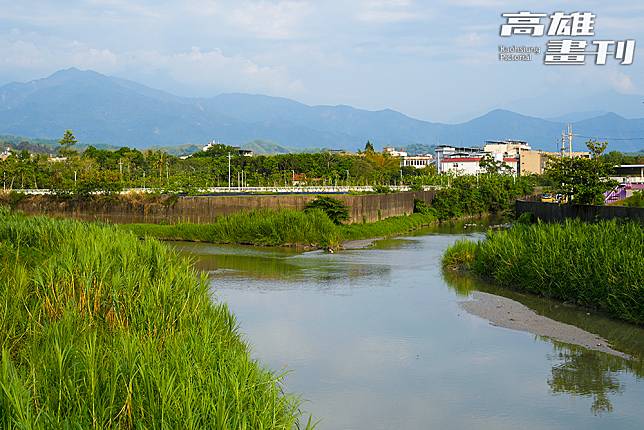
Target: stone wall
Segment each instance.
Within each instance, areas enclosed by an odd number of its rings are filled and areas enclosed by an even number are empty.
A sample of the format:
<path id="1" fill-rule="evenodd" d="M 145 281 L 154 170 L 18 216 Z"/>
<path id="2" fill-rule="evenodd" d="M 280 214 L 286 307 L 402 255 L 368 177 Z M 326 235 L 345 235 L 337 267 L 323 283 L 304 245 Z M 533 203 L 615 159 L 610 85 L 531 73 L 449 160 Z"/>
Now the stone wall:
<path id="1" fill-rule="evenodd" d="M 49 216 L 103 221 L 114 223 L 177 223 L 181 222 L 200 223 L 208 223 L 219 216 L 261 208 L 303 210 L 307 203 L 317 196 L 310 194 L 281 194 L 279 195 L 234 195 L 169 197 L 129 196 L 76 201 L 72 200 L 64 200 L 48 196 L 33 196 L 25 198 L 14 205 L 16 209 L 28 214 L 44 214 Z M 421 192 L 404 192 L 385 194 L 369 194 L 359 195 L 335 194 L 330 196 L 344 202 L 350 209 L 350 223 L 372 222 L 390 217 L 413 213 L 414 199 L 432 202 L 435 191 L 423 191 Z"/>

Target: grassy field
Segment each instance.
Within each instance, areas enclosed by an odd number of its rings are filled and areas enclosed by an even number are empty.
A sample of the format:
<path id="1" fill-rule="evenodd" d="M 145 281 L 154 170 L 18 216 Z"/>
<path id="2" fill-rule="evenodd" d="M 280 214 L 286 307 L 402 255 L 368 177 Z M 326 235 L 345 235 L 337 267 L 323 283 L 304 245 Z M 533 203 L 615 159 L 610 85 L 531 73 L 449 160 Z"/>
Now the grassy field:
<path id="1" fill-rule="evenodd" d="M 292 429 L 296 420 L 297 400 L 281 393 L 278 376 L 264 369 L 250 358 L 248 349 L 239 336 L 235 319 L 224 304 L 212 302 L 206 281 L 170 249 L 156 240 L 139 241 L 134 235 L 113 227 L 35 217 L 27 218 L 0 210 L 0 338 L 3 342 L 0 369 L 0 427 L 10 429 L 71 428 L 122 429 L 170 428 L 193 429 Z"/>
<path id="2" fill-rule="evenodd" d="M 632 222 L 606 221 L 591 224 L 568 220 L 560 224 L 549 224 L 517 225 L 508 230 L 489 232 L 484 240 L 477 243 L 465 241 L 458 242 L 448 249 L 443 256 L 443 267 L 450 269 L 463 269 L 492 280 L 499 285 L 529 292 L 600 310 L 615 317 L 644 325 L 644 237 L 644 228 L 639 224 Z"/>

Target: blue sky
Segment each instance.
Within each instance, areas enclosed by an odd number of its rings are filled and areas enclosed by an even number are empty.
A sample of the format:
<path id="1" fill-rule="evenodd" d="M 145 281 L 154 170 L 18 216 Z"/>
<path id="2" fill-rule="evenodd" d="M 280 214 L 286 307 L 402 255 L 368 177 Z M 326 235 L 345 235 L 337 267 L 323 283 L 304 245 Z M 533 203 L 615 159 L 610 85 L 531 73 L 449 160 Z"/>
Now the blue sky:
<path id="1" fill-rule="evenodd" d="M 232 1 L 200 0 L 166 1 L 84 0 L 54 1 L 0 0 L 0 83 L 32 80 L 72 66 L 130 79 L 181 95 L 211 96 L 223 92 L 248 92 L 288 97 L 310 104 L 345 104 L 373 110 L 389 108 L 429 121 L 458 121 L 479 115 L 495 107 L 522 108 L 516 101 L 551 97 L 554 102 L 599 93 L 644 94 L 644 3 L 640 1 L 532 1 L 512 2 L 493 0 L 418 1 L 410 0 L 317 0 Z M 547 38 L 514 37 L 506 40 L 498 36 L 502 13 L 523 10 L 543 13 L 585 11 L 596 13 L 595 39 L 637 39 L 634 65 L 624 67 L 609 59 L 607 66 L 544 66 L 540 58 L 530 63 L 500 63 L 497 58 L 497 45 L 545 45 Z"/>

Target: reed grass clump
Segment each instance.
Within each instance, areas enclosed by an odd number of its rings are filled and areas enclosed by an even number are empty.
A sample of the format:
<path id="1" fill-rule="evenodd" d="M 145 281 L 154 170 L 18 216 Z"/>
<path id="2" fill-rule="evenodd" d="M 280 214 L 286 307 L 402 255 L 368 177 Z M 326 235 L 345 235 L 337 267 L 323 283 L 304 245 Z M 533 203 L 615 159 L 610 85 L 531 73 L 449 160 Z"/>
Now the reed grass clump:
<path id="1" fill-rule="evenodd" d="M 429 225 L 437 221 L 433 214 L 415 213 L 408 215 L 387 218 L 383 220 L 371 223 L 336 225 L 321 209 L 312 209 L 305 211 L 260 209 L 218 217 L 210 224 L 181 223 L 169 225 L 157 224 L 122 224 L 119 228 L 133 233 L 140 237 L 152 237 L 164 240 L 179 240 L 198 241 L 223 244 L 234 244 L 268 246 L 306 246 L 322 248 L 336 248 L 345 240 L 352 240 L 390 236 L 407 232 Z"/>
<path id="2" fill-rule="evenodd" d="M 644 241 L 644 229 L 640 223 L 612 220 L 589 224 L 576 220 L 568 220 L 562 223 L 523 225 L 516 225 L 509 230 L 489 232 L 484 240 L 476 244 L 465 246 L 459 242 L 446 251 L 443 263 L 446 267 L 464 266 L 479 275 L 491 279 L 501 286 L 513 288 L 600 310 L 615 317 L 640 324 L 644 323 Z"/>
<path id="3" fill-rule="evenodd" d="M 281 393 L 277 376 L 263 369 L 250 358 L 247 346 L 240 340 L 235 319 L 224 304 L 212 302 L 206 279 L 195 272 L 188 262 L 156 240 L 139 241 L 136 236 L 113 227 L 39 217 L 29 218 L 0 211 L 0 338 L 2 342 L 0 362 L 0 427 L 10 429 L 72 428 L 119 429 L 173 428 L 190 429 L 291 429 L 296 419 L 297 400 Z"/>
<path id="4" fill-rule="evenodd" d="M 475 260 L 477 248 L 477 244 L 469 240 L 461 239 L 456 242 L 446 250 L 442 257 L 442 264 L 446 269 L 455 270 L 470 270 Z"/>
<path id="5" fill-rule="evenodd" d="M 342 225 L 338 227 L 339 233 L 343 240 L 354 240 L 390 236 L 405 233 L 433 223 L 437 221 L 436 217 L 431 214 L 414 213 L 412 214 L 387 218 L 373 223 L 353 224 Z"/>
<path id="6" fill-rule="evenodd" d="M 340 240 L 336 226 L 322 210 L 314 209 L 305 212 L 292 210 L 276 210 L 261 209 L 218 217 L 211 224 L 197 224 L 183 223 L 171 225 L 147 224 L 128 224 L 120 227 L 131 231 L 141 237 L 150 236 L 170 240 L 189 240 L 228 244 L 242 244 L 266 246 L 280 246 L 297 245 L 325 247 L 337 246 Z"/>

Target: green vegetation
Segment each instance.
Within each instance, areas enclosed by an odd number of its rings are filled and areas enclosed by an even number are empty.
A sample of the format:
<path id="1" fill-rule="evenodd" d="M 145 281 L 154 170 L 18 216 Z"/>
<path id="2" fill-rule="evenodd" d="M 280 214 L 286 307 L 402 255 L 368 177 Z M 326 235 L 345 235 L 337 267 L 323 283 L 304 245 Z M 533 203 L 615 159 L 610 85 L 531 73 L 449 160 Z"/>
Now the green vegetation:
<path id="1" fill-rule="evenodd" d="M 281 393 L 278 377 L 263 369 L 250 358 L 248 349 L 238 335 L 235 320 L 224 304 L 213 303 L 206 280 L 172 250 L 155 240 L 138 241 L 135 236 L 111 227 L 85 223 L 12 215 L 3 210 L 0 214 L 0 334 L 2 341 L 0 369 L 0 426 L 7 429 L 82 428 L 113 429 L 150 428 L 293 429 L 298 401 Z"/>
<path id="2" fill-rule="evenodd" d="M 57 146 L 47 145 L 48 150 L 22 142 L 13 145 L 11 155 L 4 161 L 0 160 L 0 176 L 3 181 L 3 189 L 45 188 L 55 190 L 57 194 L 77 194 L 85 192 L 112 192 L 128 188 L 152 189 L 158 192 L 195 194 L 203 189 L 220 186 L 227 187 L 230 161 L 230 186 L 264 187 L 302 185 L 397 185 L 401 184 L 438 185 L 443 180 L 431 169 L 400 168 L 399 158 L 370 150 L 360 154 L 341 154 L 329 152 L 245 156 L 236 148 L 224 145 L 213 145 L 206 151 L 198 150 L 187 158 L 175 156 L 162 149 L 141 150 L 125 147 L 115 150 L 83 145 L 77 141 L 71 130 L 67 130 Z M 66 159 L 53 158 L 48 155 L 57 153 Z M 0 148 L 8 146 L 0 140 Z M 28 152 L 37 149 L 33 155 Z"/>
<path id="3" fill-rule="evenodd" d="M 519 224 L 508 230 L 489 232 L 484 240 L 478 243 L 468 242 L 458 242 L 446 251 L 443 260 L 444 267 L 451 269 L 463 269 L 493 280 L 500 286 L 513 288 L 601 310 L 615 317 L 640 324 L 644 323 L 644 246 L 644 229 L 640 224 L 632 222 L 604 221 L 592 224 L 568 220 L 561 224 Z"/>
<path id="4" fill-rule="evenodd" d="M 326 214 L 319 209 L 304 212 L 289 210 L 257 210 L 219 217 L 212 224 L 193 224 L 187 223 L 170 225 L 152 224 L 124 224 L 117 227 L 132 232 L 140 237 L 153 237 L 165 240 L 185 240 L 229 244 L 242 244 L 264 246 L 298 246 L 328 248 L 338 247 L 343 240 L 352 240 L 388 236 L 404 233 L 433 223 L 437 220 L 433 215 L 416 213 L 405 216 L 392 217 L 373 223 L 335 225 Z"/>
<path id="5" fill-rule="evenodd" d="M 61 147 L 59 151 L 62 156 L 69 156 L 73 155 L 76 151 L 75 152 L 74 146 L 78 143 L 72 131 L 68 129 L 65 132 L 59 143 Z"/>
<path id="6" fill-rule="evenodd" d="M 339 226 L 339 235 L 344 240 L 353 240 L 392 236 L 415 230 L 421 227 L 430 225 L 437 220 L 433 215 L 416 213 L 405 216 L 399 216 L 387 218 L 373 223 L 354 224 L 350 224 Z"/>
<path id="7" fill-rule="evenodd" d="M 644 208 L 644 191 L 634 191 L 633 195 L 621 201 L 616 202 L 615 205 L 630 207 Z"/>
<path id="8" fill-rule="evenodd" d="M 531 194 L 533 190 L 533 179 L 529 177 L 514 178 L 510 176 L 494 174 L 475 176 L 461 176 L 453 178 L 449 187 L 437 191 L 431 205 L 437 217 L 442 220 L 467 216 L 480 215 L 486 213 L 496 214 L 510 211 L 516 198 Z"/>
<path id="9" fill-rule="evenodd" d="M 452 219 L 464 216 L 477 216 L 489 213 L 496 214 L 510 210 L 514 198 L 532 193 L 531 178 L 514 178 L 501 175 L 483 175 L 478 178 L 472 177 L 454 177 L 452 186 L 438 191 L 431 205 L 416 199 L 413 214 L 389 218 L 370 223 L 340 224 L 349 218 L 348 209 L 341 201 L 322 195 L 311 202 L 305 212 L 287 210 L 275 211 L 265 210 L 253 211 L 220 217 L 210 224 L 188 224 L 166 225 L 134 224 L 124 225 L 120 228 L 132 231 L 141 237 L 150 236 L 168 240 L 190 240 L 217 243 L 243 244 L 273 246 L 293 246 L 336 247 L 344 240 L 350 240 L 389 236 L 404 233 L 430 224 L 437 221 Z"/>
<path id="10" fill-rule="evenodd" d="M 600 142 L 589 140 L 586 144 L 591 154 L 591 158 L 551 157 L 543 175 L 552 183 L 551 191 L 568 196 L 568 201 L 577 204 L 587 204 L 602 205 L 604 201 L 604 194 L 618 183 L 609 178 L 614 165 L 602 156 L 609 142 Z"/>
<path id="11" fill-rule="evenodd" d="M 141 237 L 149 236 L 169 240 L 188 240 L 227 244 L 242 244 L 268 246 L 297 246 L 334 247 L 339 244 L 337 227 L 324 212 L 318 209 L 306 211 L 284 210 L 276 211 L 263 209 L 253 211 L 243 212 L 216 218 L 214 222 L 209 224 L 199 224 L 183 223 L 170 225 L 152 224 L 122 224 L 120 228 L 131 231 Z"/>
<path id="12" fill-rule="evenodd" d="M 318 196 L 306 205 L 305 212 L 313 210 L 322 210 L 336 225 L 340 225 L 343 222 L 349 220 L 349 209 L 342 201 L 326 196 Z"/>

